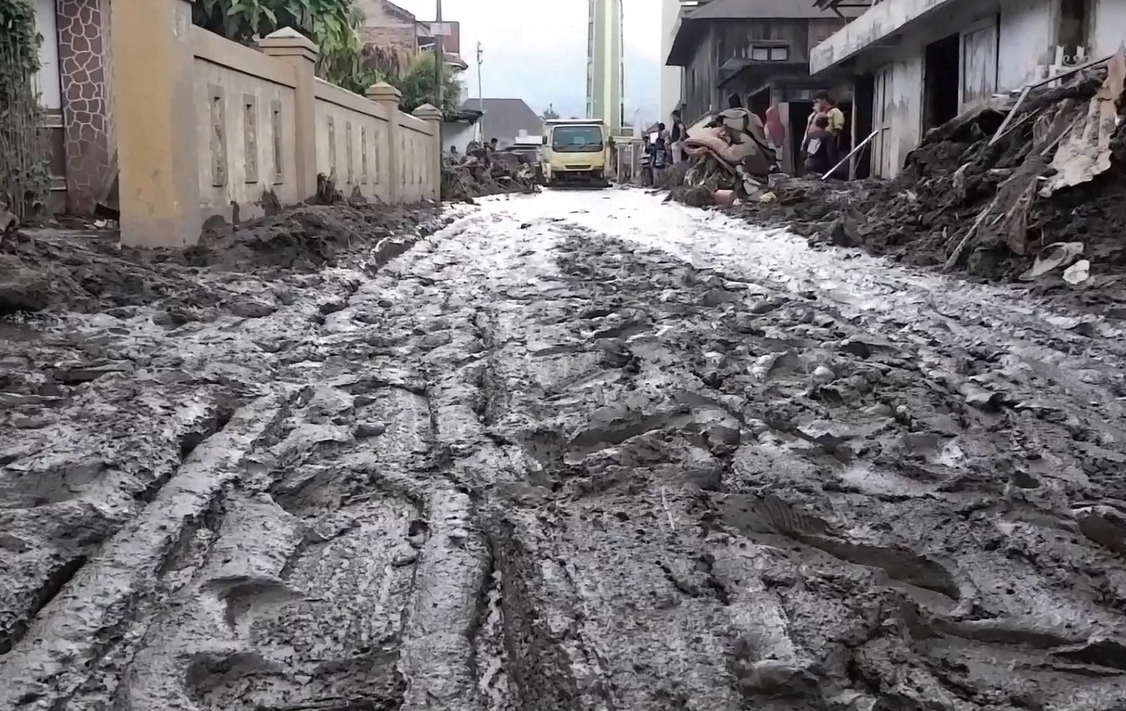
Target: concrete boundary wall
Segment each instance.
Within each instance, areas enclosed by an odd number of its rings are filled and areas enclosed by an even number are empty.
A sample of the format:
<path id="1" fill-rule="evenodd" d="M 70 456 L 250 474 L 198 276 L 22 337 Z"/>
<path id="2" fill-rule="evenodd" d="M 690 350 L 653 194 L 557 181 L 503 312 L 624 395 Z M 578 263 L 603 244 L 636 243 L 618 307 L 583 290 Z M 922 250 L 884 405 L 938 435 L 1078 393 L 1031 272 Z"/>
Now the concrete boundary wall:
<path id="1" fill-rule="evenodd" d="M 196 140 L 200 158 L 197 165 L 202 219 L 239 220 L 261 215 L 273 200 L 263 200 L 264 195 L 272 194 L 279 204 L 292 203 L 305 197 L 298 193 L 296 177 L 296 73 L 292 67 L 252 49 L 229 42 L 201 28 L 194 27 L 192 43 L 195 55 L 193 68 L 197 127 Z"/>
<path id="2" fill-rule="evenodd" d="M 400 204 L 440 198 L 441 112 L 427 104 L 410 115 L 398 110 L 399 91 L 382 82 L 370 88 L 365 98 L 314 77 L 318 47 L 295 30 L 284 29 L 260 40 L 258 49 L 240 45 L 191 25 L 191 0 L 150 0 L 143 3 L 124 3 L 114 12 L 114 72 L 118 118 L 122 243 L 131 246 L 182 248 L 196 243 L 206 221 L 238 221 L 264 214 L 274 208 L 314 197 L 320 175 L 330 178 L 344 196 Z"/>
<path id="3" fill-rule="evenodd" d="M 426 198 L 431 188 L 441 178 L 436 174 L 440 167 L 440 136 L 438 141 L 433 140 L 427 123 L 410 115 L 399 114 L 399 134 L 401 142 L 400 154 L 404 168 L 399 174 L 401 196 L 404 202 L 416 202 Z"/>
<path id="4" fill-rule="evenodd" d="M 391 118 L 397 111 L 339 88 L 316 78 L 314 87 L 315 105 L 315 132 L 317 173 L 334 177 L 336 187 L 347 197 L 361 196 L 366 199 L 378 199 L 385 202 L 392 202 L 391 185 L 393 172 L 390 162 Z"/>

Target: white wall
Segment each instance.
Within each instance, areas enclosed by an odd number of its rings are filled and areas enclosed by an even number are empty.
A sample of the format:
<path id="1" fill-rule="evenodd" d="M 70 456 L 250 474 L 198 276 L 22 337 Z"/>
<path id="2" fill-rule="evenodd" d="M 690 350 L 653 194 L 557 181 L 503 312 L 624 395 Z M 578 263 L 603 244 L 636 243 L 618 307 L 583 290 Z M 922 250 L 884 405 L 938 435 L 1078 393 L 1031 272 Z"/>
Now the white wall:
<path id="1" fill-rule="evenodd" d="M 988 15 L 990 8 L 972 4 L 955 7 L 953 13 L 941 22 L 930 23 L 925 30 L 914 33 L 904 39 L 895 52 L 891 63 L 894 101 L 891 107 L 891 135 L 888 143 L 893 154 L 891 172 L 883 177 L 891 178 L 898 174 L 908 153 L 916 148 L 921 139 L 925 70 L 925 49 L 927 44 L 966 27 L 976 20 Z M 1046 62 L 1054 36 L 1055 0 L 1011 0 L 1001 5 L 998 26 L 998 92 L 1019 90 L 1036 77 L 1037 66 Z M 1115 11 L 1121 11 L 1126 15 L 1126 0 L 1099 0 L 1115 5 Z M 1108 34 L 1126 34 L 1126 16 L 1120 30 Z M 1095 25 L 1101 28 L 1104 22 L 1100 17 Z"/>
<path id="2" fill-rule="evenodd" d="M 455 146 L 460 154 L 464 155 L 468 145 L 475 138 L 476 128 L 476 124 L 460 122 L 449 122 L 442 124 L 442 149 L 444 153 L 448 153 L 451 146 Z"/>
<path id="3" fill-rule="evenodd" d="M 662 120 L 666 120 L 679 105 L 681 101 L 682 78 L 683 68 L 666 66 L 664 64 L 672 45 L 672 35 L 680 10 L 679 0 L 661 0 L 662 4 L 661 29 L 661 52 L 660 111 Z"/>
<path id="4" fill-rule="evenodd" d="M 925 60 L 925 45 L 920 42 L 909 46 L 905 43 L 904 51 L 893 61 L 892 94 L 895 98 L 892 106 L 890 123 L 892 136 L 889 144 L 895 156 L 892 162 L 892 174 L 884 177 L 896 177 L 908 153 L 916 147 L 921 139 L 923 96 L 923 87 Z"/>
<path id="5" fill-rule="evenodd" d="M 998 91 L 1007 91 L 1020 88 L 1038 78 L 1036 66 L 1047 64 L 1050 57 L 1050 46 L 1053 40 L 1053 2 L 1049 0 L 1011 0 L 1001 6 L 999 28 Z"/>
<path id="6" fill-rule="evenodd" d="M 41 104 L 44 109 L 53 110 L 61 110 L 61 94 L 59 72 L 59 56 L 55 0 L 35 0 L 35 19 L 36 29 L 43 39 L 39 51 L 40 69 L 32 83 L 41 96 Z"/>
<path id="7" fill-rule="evenodd" d="M 1121 44 L 1126 40 L 1126 0 L 1096 0 L 1092 36 L 1092 59 L 1100 59 L 1116 52 Z"/>

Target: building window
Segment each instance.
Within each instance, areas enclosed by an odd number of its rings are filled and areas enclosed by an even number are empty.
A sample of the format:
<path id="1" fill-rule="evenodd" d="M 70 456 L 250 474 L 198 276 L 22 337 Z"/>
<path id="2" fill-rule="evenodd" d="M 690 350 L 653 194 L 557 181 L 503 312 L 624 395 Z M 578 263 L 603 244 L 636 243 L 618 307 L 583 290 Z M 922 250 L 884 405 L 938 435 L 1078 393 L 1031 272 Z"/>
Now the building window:
<path id="1" fill-rule="evenodd" d="M 788 60 L 789 56 L 789 51 L 787 46 L 755 46 L 751 48 L 751 59 L 755 61 L 774 61 L 783 62 Z"/>

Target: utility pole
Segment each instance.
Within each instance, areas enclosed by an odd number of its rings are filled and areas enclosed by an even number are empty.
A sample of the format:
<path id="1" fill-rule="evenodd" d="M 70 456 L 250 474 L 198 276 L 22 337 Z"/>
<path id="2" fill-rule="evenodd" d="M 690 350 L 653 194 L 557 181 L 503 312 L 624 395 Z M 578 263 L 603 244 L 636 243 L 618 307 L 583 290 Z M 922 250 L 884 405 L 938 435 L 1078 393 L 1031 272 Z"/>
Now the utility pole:
<path id="1" fill-rule="evenodd" d="M 436 0 L 435 44 L 436 66 L 436 106 L 439 110 L 443 110 L 444 72 L 444 37 L 445 29 L 443 24 L 442 5 L 442 0 Z"/>
<path id="2" fill-rule="evenodd" d="M 482 43 L 478 41 L 476 47 L 476 55 L 478 79 L 478 100 L 480 117 L 478 118 L 477 127 L 478 138 L 481 143 L 484 139 L 482 128 L 482 124 L 484 113 L 483 104 L 482 81 L 483 48 Z"/>

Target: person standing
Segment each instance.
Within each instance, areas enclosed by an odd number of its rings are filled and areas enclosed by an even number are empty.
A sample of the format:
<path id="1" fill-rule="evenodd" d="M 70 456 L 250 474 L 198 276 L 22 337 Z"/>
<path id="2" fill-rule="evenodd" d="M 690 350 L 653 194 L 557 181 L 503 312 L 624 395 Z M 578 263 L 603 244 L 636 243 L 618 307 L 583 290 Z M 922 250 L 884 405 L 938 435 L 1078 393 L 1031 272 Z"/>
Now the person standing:
<path id="1" fill-rule="evenodd" d="M 831 97 L 826 97 L 826 114 L 829 118 L 829 130 L 833 138 L 833 158 L 834 164 L 839 160 L 844 144 L 843 137 L 846 120 L 843 111 L 838 107 L 835 99 Z"/>
<path id="2" fill-rule="evenodd" d="M 784 156 L 787 151 L 785 146 L 786 140 L 786 128 L 781 119 L 780 109 L 776 99 L 766 111 L 766 120 L 765 129 L 768 137 L 774 147 L 778 164 L 783 164 Z"/>
<path id="3" fill-rule="evenodd" d="M 682 162 L 683 158 L 682 145 L 687 136 L 687 132 L 681 117 L 679 110 L 672 112 L 672 127 L 670 136 L 672 156 L 672 162 L 675 164 Z"/>
<path id="4" fill-rule="evenodd" d="M 653 155 L 653 167 L 655 171 L 660 172 L 667 166 L 667 145 L 663 135 L 658 135 L 655 145 Z"/>
<path id="5" fill-rule="evenodd" d="M 844 114 L 836 107 L 836 103 L 830 97 L 828 92 L 818 92 L 814 99 L 814 108 L 807 122 L 806 134 L 803 139 L 802 152 L 803 156 L 808 156 L 808 146 L 815 121 L 820 116 L 826 116 L 828 120 L 827 130 L 830 136 L 829 145 L 829 161 L 836 162 L 840 135 L 843 133 L 844 123 Z"/>
<path id="6" fill-rule="evenodd" d="M 843 112 L 838 108 L 836 100 L 826 94 L 823 103 L 822 111 L 829 117 L 829 130 L 838 141 L 843 134 L 845 123 L 845 117 Z"/>
<path id="7" fill-rule="evenodd" d="M 821 113 L 814 118 L 813 124 L 807 136 L 806 144 L 805 171 L 815 175 L 824 175 L 832 166 L 833 155 L 832 148 L 833 137 L 830 129 L 830 119 L 827 114 Z"/>

